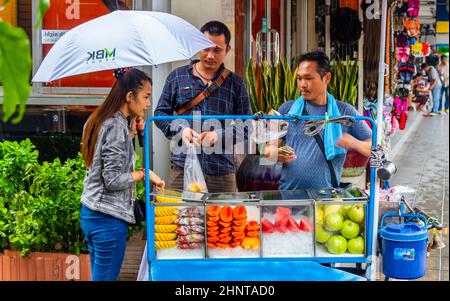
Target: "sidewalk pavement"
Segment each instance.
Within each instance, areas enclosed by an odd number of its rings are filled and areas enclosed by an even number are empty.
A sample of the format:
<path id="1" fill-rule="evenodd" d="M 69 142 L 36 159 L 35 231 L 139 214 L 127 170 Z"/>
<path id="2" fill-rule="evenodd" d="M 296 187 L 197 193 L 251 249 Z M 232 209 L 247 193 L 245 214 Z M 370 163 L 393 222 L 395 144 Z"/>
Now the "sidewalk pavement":
<path id="1" fill-rule="evenodd" d="M 449 219 L 449 115 L 443 115 L 428 117 L 424 117 L 415 112 L 411 112 L 406 130 L 393 137 L 391 144 L 391 158 L 397 166 L 398 171 L 390 182 L 391 187 L 399 185 L 407 186 L 416 190 L 415 194 L 408 196 L 408 201 L 411 205 L 419 207 L 433 216 L 439 218 L 444 226 L 442 233 L 442 240 L 447 247 L 440 250 L 432 250 L 427 260 L 426 275 L 417 281 L 449 281 L 449 237 L 448 233 Z"/>
<path id="2" fill-rule="evenodd" d="M 390 153 L 390 159 L 395 161 L 396 158 L 399 152 L 406 141 L 416 129 L 420 124 L 424 118 L 422 113 L 416 111 L 408 112 L 408 120 L 406 126 L 404 130 L 397 130 L 396 134 L 391 138 Z"/>

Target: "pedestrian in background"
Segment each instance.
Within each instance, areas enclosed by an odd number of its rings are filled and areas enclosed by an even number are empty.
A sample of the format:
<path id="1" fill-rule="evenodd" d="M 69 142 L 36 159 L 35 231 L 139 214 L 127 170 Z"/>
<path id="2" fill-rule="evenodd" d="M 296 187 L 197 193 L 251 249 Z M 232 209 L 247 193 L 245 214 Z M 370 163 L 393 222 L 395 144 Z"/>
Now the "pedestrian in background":
<path id="1" fill-rule="evenodd" d="M 438 71 L 439 71 L 441 77 L 442 85 L 441 98 L 440 103 L 444 103 L 444 107 L 445 113 L 449 114 L 449 71 L 448 58 L 446 55 L 442 55 L 441 58 L 441 62 L 438 67 Z M 444 102 L 444 98 L 445 96 L 445 100 Z"/>
<path id="2" fill-rule="evenodd" d="M 135 171 L 135 153 L 132 141 L 138 130 L 143 130 L 145 125 L 143 116 L 149 107 L 152 88 L 152 81 L 143 71 L 132 69 L 124 73 L 120 73 L 117 79 L 105 101 L 92 113 L 84 127 L 82 142 L 82 155 L 87 168 L 87 173 L 81 198 L 82 207 L 80 213 L 81 226 L 89 250 L 92 276 L 93 281 L 114 281 L 118 279 L 125 252 L 128 233 L 128 226 L 135 223 L 134 210 L 134 201 L 135 183 L 144 179 L 145 174 L 142 169 Z M 164 188 L 164 182 L 154 173 L 150 171 L 150 181 L 159 188 Z M 130 126 L 126 118 L 131 118 Z"/>
<path id="3" fill-rule="evenodd" d="M 425 112 L 424 107 L 427 102 L 429 98 L 430 91 L 422 77 L 419 73 L 416 73 L 413 78 L 413 101 L 416 105 L 416 110 L 421 112 Z"/>
<path id="4" fill-rule="evenodd" d="M 422 70 L 426 73 L 428 77 L 428 81 L 430 82 L 430 89 L 432 94 L 433 102 L 433 108 L 431 114 L 432 115 L 437 115 L 441 105 L 440 103 L 441 97 L 441 92 L 442 86 L 439 74 L 435 67 L 432 66 L 427 63 L 423 63 L 421 67 Z"/>

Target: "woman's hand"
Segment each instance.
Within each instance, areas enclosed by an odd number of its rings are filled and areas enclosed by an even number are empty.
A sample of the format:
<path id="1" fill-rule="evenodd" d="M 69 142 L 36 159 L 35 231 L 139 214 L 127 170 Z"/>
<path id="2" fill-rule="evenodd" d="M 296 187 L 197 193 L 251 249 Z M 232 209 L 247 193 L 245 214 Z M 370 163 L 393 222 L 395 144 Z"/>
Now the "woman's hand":
<path id="1" fill-rule="evenodd" d="M 165 188 L 165 182 L 157 175 L 154 172 L 150 171 L 150 180 L 152 184 L 157 190 L 161 190 Z"/>
<path id="2" fill-rule="evenodd" d="M 136 127 L 138 131 L 144 131 L 145 127 L 145 119 L 142 117 L 136 117 Z"/>
<path id="3" fill-rule="evenodd" d="M 130 129 L 129 136 L 133 139 L 137 133 L 137 125 L 136 118 L 132 118 L 130 124 Z"/>
<path id="4" fill-rule="evenodd" d="M 138 182 L 142 180 L 144 180 L 145 176 L 145 172 L 141 169 L 142 170 L 139 170 L 131 172 L 132 178 L 133 178 L 133 182 Z"/>
<path id="5" fill-rule="evenodd" d="M 130 132 L 129 134 L 131 138 L 134 138 L 138 131 L 143 131 L 145 128 L 145 119 L 141 117 L 135 117 L 131 120 L 130 125 Z"/>

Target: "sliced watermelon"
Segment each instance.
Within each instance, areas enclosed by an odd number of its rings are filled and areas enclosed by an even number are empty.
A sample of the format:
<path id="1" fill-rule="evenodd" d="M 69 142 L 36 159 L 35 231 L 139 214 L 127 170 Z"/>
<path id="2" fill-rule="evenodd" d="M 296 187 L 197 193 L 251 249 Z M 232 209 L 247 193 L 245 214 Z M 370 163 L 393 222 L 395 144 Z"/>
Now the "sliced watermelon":
<path id="1" fill-rule="evenodd" d="M 299 232 L 300 230 L 300 229 L 295 220 L 292 216 L 290 216 L 288 221 L 287 228 L 289 231 L 294 232 Z"/>
<path id="2" fill-rule="evenodd" d="M 302 216 L 300 220 L 299 226 L 300 230 L 307 232 L 312 232 L 314 228 L 312 221 L 307 218 L 304 216 Z"/>
<path id="3" fill-rule="evenodd" d="M 287 227 L 287 226 L 289 219 L 290 216 L 289 215 L 277 214 L 275 218 L 275 221 L 274 226 L 277 228 Z"/>
<path id="4" fill-rule="evenodd" d="M 266 218 L 262 218 L 261 220 L 262 228 L 262 232 L 265 233 L 274 233 L 275 231 L 274 225 L 268 220 Z"/>
<path id="5" fill-rule="evenodd" d="M 285 215 L 289 215 L 291 214 L 291 210 L 289 208 L 283 207 L 278 207 L 276 211 L 276 216 L 283 215 L 283 216 Z"/>
<path id="6" fill-rule="evenodd" d="M 288 229 L 287 225 L 283 225 L 277 226 L 275 224 L 275 230 L 278 232 L 282 233 L 286 233 L 288 230 Z"/>

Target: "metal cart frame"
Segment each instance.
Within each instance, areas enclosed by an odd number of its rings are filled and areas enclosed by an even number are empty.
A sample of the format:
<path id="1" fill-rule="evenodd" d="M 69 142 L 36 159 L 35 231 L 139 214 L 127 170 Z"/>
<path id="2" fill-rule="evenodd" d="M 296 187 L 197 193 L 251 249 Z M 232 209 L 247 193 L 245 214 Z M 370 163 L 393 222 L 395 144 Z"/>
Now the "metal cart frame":
<path id="1" fill-rule="evenodd" d="M 149 176 L 150 157 L 149 148 L 149 126 L 152 122 L 160 120 L 169 120 L 171 121 L 179 119 L 190 120 L 206 120 L 210 119 L 223 120 L 237 119 L 246 120 L 269 120 L 273 119 L 294 122 L 301 120 L 325 120 L 325 116 L 296 116 L 284 115 L 280 116 L 258 115 L 250 115 L 196 116 L 158 116 L 149 118 L 146 123 L 144 132 L 145 180 L 145 194 L 147 221 L 147 241 L 148 279 L 153 280 L 151 264 L 164 262 L 168 264 L 165 268 L 167 269 L 172 267 L 175 269 L 181 265 L 198 264 L 199 269 L 204 268 L 203 273 L 217 265 L 221 266 L 229 264 L 233 264 L 238 268 L 244 267 L 256 262 L 270 265 L 276 260 L 278 268 L 281 272 L 284 267 L 287 272 L 292 264 L 303 262 L 307 265 L 310 261 L 321 263 L 354 263 L 359 264 L 366 263 L 366 279 L 375 281 L 373 272 L 376 267 L 377 237 L 378 225 L 378 206 L 376 180 L 376 168 L 371 166 L 370 171 L 370 192 L 368 206 L 366 206 L 366 214 L 365 218 L 366 226 L 366 251 L 364 256 L 346 257 L 310 257 L 288 258 L 232 258 L 228 259 L 218 258 L 188 259 L 157 259 L 155 255 L 154 211 L 155 207 L 150 201 L 151 186 Z M 375 121 L 368 117 L 356 116 L 352 116 L 356 121 L 360 120 L 369 121 L 372 126 L 372 150 L 375 150 L 377 145 L 377 127 Z"/>

